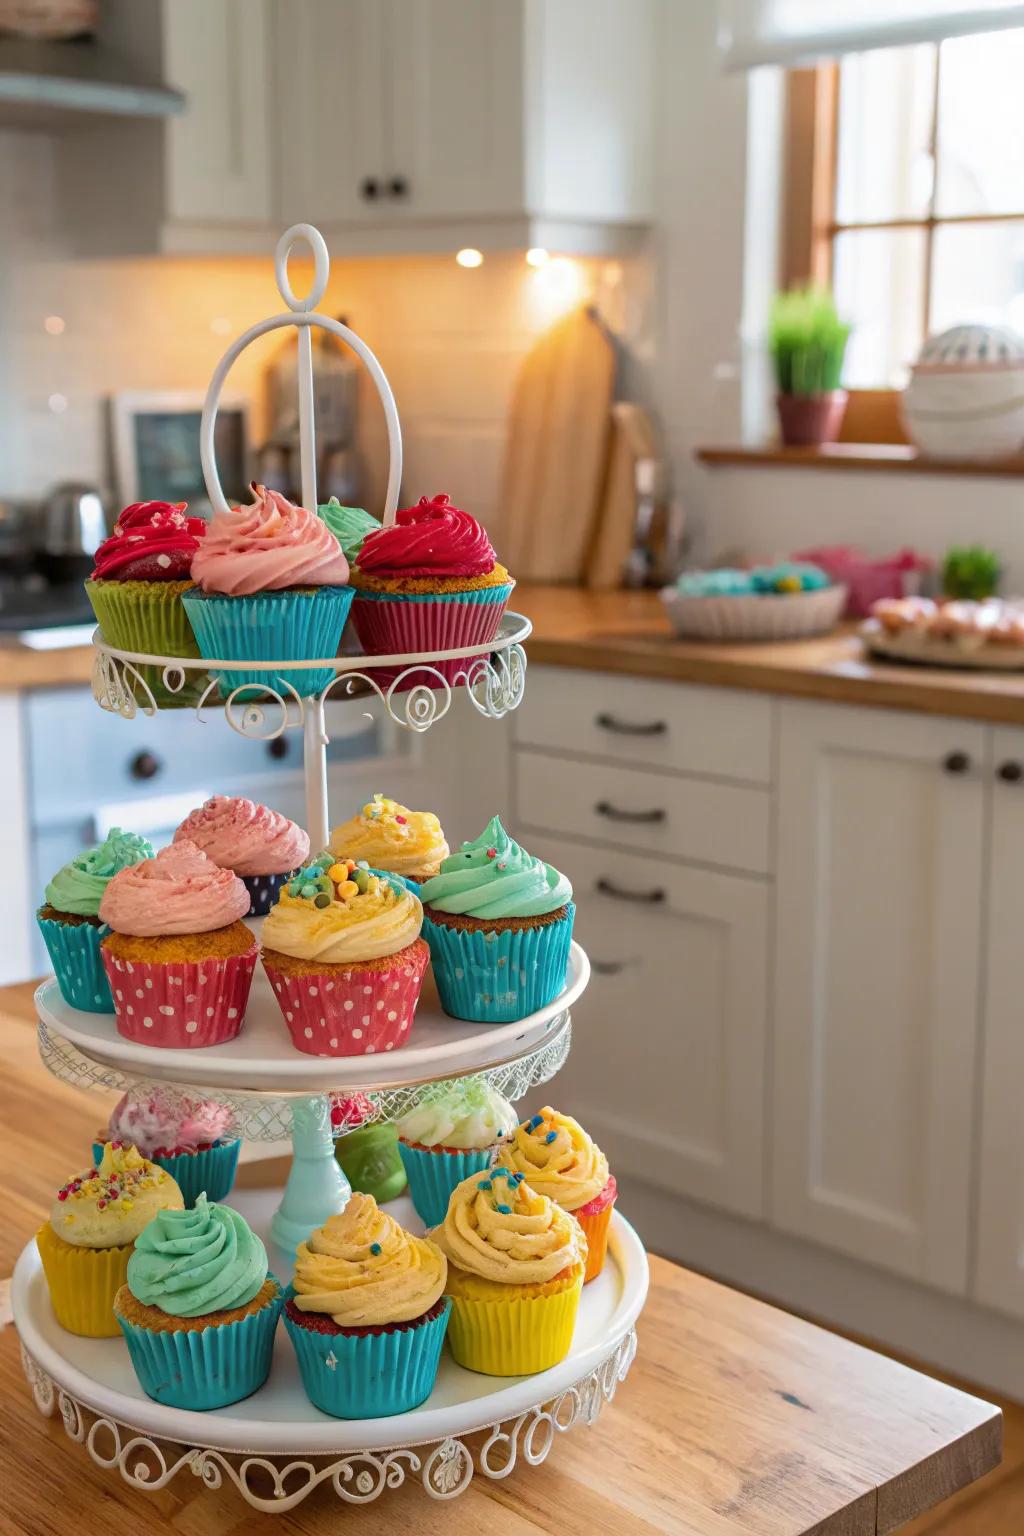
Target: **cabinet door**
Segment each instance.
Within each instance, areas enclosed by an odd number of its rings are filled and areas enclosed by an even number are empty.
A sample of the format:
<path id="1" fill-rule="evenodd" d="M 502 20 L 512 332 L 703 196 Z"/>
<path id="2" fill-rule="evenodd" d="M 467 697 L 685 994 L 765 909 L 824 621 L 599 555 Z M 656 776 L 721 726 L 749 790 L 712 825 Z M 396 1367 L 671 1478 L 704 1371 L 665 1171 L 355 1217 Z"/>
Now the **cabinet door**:
<path id="1" fill-rule="evenodd" d="M 176 0 L 163 6 L 165 66 L 168 80 L 187 95 L 185 114 L 167 120 L 168 217 L 175 220 L 259 224 L 271 219 L 270 127 L 272 106 L 269 69 L 270 23 L 269 0 Z"/>
<path id="2" fill-rule="evenodd" d="M 1021 880 L 1024 869 L 1024 779 L 1003 778 L 999 770 L 1010 765 L 1010 773 L 1024 767 L 1024 731 L 998 727 L 994 732 L 994 766 L 987 918 L 987 966 L 984 1027 L 977 1255 L 974 1294 L 979 1301 L 1024 1317 L 1024 1115 L 1021 1108 L 1021 1086 L 1024 1079 L 1024 1028 L 1021 1023 L 1024 994 L 1024 946 L 1021 935 Z"/>
<path id="3" fill-rule="evenodd" d="M 577 843 L 531 839 L 572 880 L 577 905 L 576 936 L 590 956 L 593 973 L 588 991 L 573 1008 L 574 1044 L 568 1063 L 547 1093 L 588 1128 L 608 1155 L 613 1171 L 747 1215 L 763 1215 L 763 1132 L 768 888 L 763 882 L 677 866 L 652 858 L 604 852 Z"/>
<path id="4" fill-rule="evenodd" d="M 279 127 L 278 168 L 280 212 L 284 222 L 375 222 L 381 219 L 384 203 L 383 189 L 391 150 L 387 127 L 392 97 L 386 69 L 385 39 L 388 22 L 386 0 L 276 0 L 274 16 L 275 58 L 275 115 Z"/>
<path id="5" fill-rule="evenodd" d="M 773 1220 L 778 1227 L 951 1291 L 966 1291 L 988 733 L 976 724 L 840 706 L 785 704 L 781 712 L 779 785 L 774 1100 Z"/>

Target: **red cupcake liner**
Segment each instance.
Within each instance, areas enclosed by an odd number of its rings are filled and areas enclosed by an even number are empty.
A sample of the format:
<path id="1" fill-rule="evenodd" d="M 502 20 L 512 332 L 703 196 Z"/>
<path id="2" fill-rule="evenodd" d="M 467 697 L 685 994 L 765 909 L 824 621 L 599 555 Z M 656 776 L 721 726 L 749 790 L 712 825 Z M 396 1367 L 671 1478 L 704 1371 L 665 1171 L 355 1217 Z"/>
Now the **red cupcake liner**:
<path id="1" fill-rule="evenodd" d="M 362 598 L 357 591 L 352 610 L 352 619 L 359 641 L 367 655 L 424 652 L 455 649 L 460 646 L 475 646 L 492 640 L 497 633 L 508 599 L 486 602 L 460 601 L 452 596 L 429 601 L 394 598 Z M 456 658 L 429 664 L 449 683 L 464 682 L 476 659 Z M 440 687 L 432 671 L 417 668 L 398 691 L 403 692 L 417 686 Z M 388 688 L 406 667 L 373 668 L 371 675 L 379 687 Z"/>
<path id="2" fill-rule="evenodd" d="M 405 1044 L 411 1030 L 429 955 L 427 945 L 419 939 L 396 954 L 394 967 L 377 970 L 332 966 L 320 973 L 293 975 L 278 970 L 264 957 L 263 964 L 296 1049 L 311 1055 L 326 1057 L 357 1056 L 391 1051 Z"/>
<path id="3" fill-rule="evenodd" d="M 209 957 L 193 962 L 133 962 L 109 953 L 105 945 L 100 950 L 114 1000 L 117 1030 L 124 1038 L 150 1046 L 166 1048 L 199 1048 L 223 1043 L 237 1036 L 241 1029 L 259 948 L 255 943 L 245 955 L 224 958 Z"/>

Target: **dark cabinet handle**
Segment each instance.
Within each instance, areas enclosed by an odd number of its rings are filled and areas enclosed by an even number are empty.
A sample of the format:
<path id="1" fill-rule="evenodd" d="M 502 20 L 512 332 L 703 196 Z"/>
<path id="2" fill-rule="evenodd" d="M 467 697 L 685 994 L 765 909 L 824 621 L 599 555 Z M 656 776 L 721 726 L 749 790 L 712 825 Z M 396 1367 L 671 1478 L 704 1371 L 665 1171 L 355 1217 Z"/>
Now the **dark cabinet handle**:
<path id="1" fill-rule="evenodd" d="M 272 759 L 280 761 L 286 758 L 289 753 L 289 742 L 282 736 L 278 736 L 273 738 L 267 742 L 267 753 Z"/>
<path id="2" fill-rule="evenodd" d="M 596 716 L 595 723 L 601 728 L 619 734 L 639 736 L 654 736 L 663 734 L 668 730 L 667 723 L 663 720 L 657 720 L 645 723 L 637 723 L 622 721 L 610 714 L 603 712 Z"/>
<path id="3" fill-rule="evenodd" d="M 957 750 L 948 754 L 943 762 L 943 768 L 947 773 L 960 775 L 965 773 L 970 769 L 971 759 L 967 753 Z"/>
<path id="4" fill-rule="evenodd" d="M 407 180 L 403 177 L 399 176 L 394 176 L 388 183 L 388 190 L 390 195 L 395 198 L 403 198 L 407 196 L 409 192 L 409 185 Z"/>
<path id="5" fill-rule="evenodd" d="M 153 779 L 160 771 L 162 766 L 159 759 L 151 752 L 147 750 L 141 750 L 131 759 L 129 765 L 129 773 L 132 778 L 143 781 Z"/>
<path id="6" fill-rule="evenodd" d="M 590 963 L 592 972 L 601 976 L 610 976 L 618 974 L 626 968 L 626 961 L 601 961 L 591 958 Z"/>
<path id="7" fill-rule="evenodd" d="M 664 809 L 656 808 L 644 811 L 632 811 L 619 808 L 606 801 L 601 801 L 594 806 L 595 813 L 612 821 L 640 824 L 656 824 L 664 822 L 667 818 L 667 814 Z"/>
<path id="8" fill-rule="evenodd" d="M 595 890 L 601 894 L 617 900 L 650 905 L 662 904 L 666 898 L 666 894 L 663 888 L 656 888 L 646 891 L 630 891 L 617 886 L 602 876 L 596 882 Z"/>
<path id="9" fill-rule="evenodd" d="M 373 177 L 367 177 L 360 183 L 360 195 L 366 200 L 375 200 L 378 196 L 380 192 L 380 185 L 377 179 Z"/>
<path id="10" fill-rule="evenodd" d="M 1024 766 L 1018 761 L 1010 760 L 1001 764 L 997 769 L 997 775 L 1000 780 L 1009 784 L 1019 783 L 1024 776 Z"/>

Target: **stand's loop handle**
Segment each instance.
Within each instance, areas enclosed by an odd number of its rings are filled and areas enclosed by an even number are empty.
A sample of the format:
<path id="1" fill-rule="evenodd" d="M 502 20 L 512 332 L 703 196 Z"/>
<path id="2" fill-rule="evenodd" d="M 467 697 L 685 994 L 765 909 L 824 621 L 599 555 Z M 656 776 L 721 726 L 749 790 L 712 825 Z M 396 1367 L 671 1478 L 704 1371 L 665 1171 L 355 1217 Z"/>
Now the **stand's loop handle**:
<path id="1" fill-rule="evenodd" d="M 321 233 L 312 225 L 303 223 L 293 226 L 282 235 L 276 247 L 274 261 L 277 286 L 288 308 L 296 313 L 308 313 L 318 306 L 325 292 L 329 274 L 329 255 L 327 246 Z M 301 240 L 308 245 L 314 261 L 314 279 L 309 293 L 303 298 L 299 298 L 294 294 L 288 275 L 287 266 L 293 247 Z"/>

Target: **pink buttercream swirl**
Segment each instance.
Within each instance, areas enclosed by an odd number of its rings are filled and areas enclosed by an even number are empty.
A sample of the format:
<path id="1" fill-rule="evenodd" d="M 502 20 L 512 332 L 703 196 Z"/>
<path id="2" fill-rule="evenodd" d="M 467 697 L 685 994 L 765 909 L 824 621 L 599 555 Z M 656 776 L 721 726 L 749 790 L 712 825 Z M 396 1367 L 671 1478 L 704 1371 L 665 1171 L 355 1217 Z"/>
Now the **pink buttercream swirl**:
<path id="1" fill-rule="evenodd" d="M 232 1113 L 227 1107 L 212 1100 L 177 1099 L 174 1103 L 157 1095 L 132 1099 L 126 1093 L 111 1112 L 108 1128 L 110 1137 L 133 1144 L 143 1156 L 149 1158 L 159 1151 L 171 1152 L 176 1150 L 193 1152 L 222 1138 L 232 1125 Z"/>
<path id="2" fill-rule="evenodd" d="M 320 518 L 274 491 L 252 483 L 253 503 L 214 515 L 192 562 L 191 576 L 204 592 L 239 596 L 294 587 L 344 585 L 348 582 L 349 566 L 335 536 Z"/>
<path id="3" fill-rule="evenodd" d="M 423 496 L 416 506 L 399 510 L 394 525 L 372 532 L 364 539 L 357 561 L 359 569 L 375 576 L 425 577 L 434 576 L 472 577 L 489 574 L 494 568 L 496 556 L 483 525 L 468 513 L 451 505 L 445 493 L 429 499 Z"/>
<path id="4" fill-rule="evenodd" d="M 310 850 L 309 836 L 297 824 L 266 806 L 245 798 L 216 795 L 189 814 L 174 833 L 174 843 L 187 840 L 195 844 L 216 864 L 241 876 L 254 876 L 292 872 L 306 863 Z"/>
<path id="5" fill-rule="evenodd" d="M 240 879 L 231 870 L 221 869 L 193 843 L 182 840 L 162 849 L 155 857 L 125 868 L 110 881 L 102 898 L 99 915 L 115 932 L 131 936 L 151 937 L 208 932 L 226 926 L 248 914 L 251 897 Z"/>

